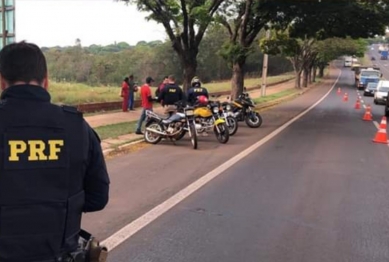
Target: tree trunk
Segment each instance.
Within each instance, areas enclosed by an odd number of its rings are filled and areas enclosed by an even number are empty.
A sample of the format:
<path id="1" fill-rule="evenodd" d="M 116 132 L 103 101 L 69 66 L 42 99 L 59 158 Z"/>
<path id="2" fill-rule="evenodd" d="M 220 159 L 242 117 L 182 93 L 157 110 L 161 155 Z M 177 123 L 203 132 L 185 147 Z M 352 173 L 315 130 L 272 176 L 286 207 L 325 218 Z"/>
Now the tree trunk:
<path id="1" fill-rule="evenodd" d="M 310 67 L 308 73 L 308 84 L 312 84 L 312 67 Z"/>
<path id="2" fill-rule="evenodd" d="M 312 70 L 312 82 L 316 82 L 317 67 L 315 65 Z"/>
<path id="3" fill-rule="evenodd" d="M 180 53 L 176 51 L 181 61 L 181 65 L 183 69 L 183 89 L 185 94 L 189 87 L 190 87 L 191 81 L 196 75 L 197 67 L 197 57 L 198 51 L 196 50 L 191 50 L 191 52 L 185 51 L 183 52 L 185 53 Z"/>
<path id="4" fill-rule="evenodd" d="M 243 91 L 244 83 L 244 78 L 245 70 L 244 72 L 245 63 L 245 59 L 242 61 L 240 61 L 233 64 L 233 75 L 231 80 L 232 88 L 231 93 L 232 99 L 234 99 L 240 95 Z"/>
<path id="5" fill-rule="evenodd" d="M 297 71 L 295 69 L 295 88 L 297 89 L 301 89 L 301 76 L 302 72 L 301 70 Z"/>
<path id="6" fill-rule="evenodd" d="M 303 71 L 303 87 L 307 87 L 308 85 L 308 77 L 309 73 L 307 69 L 305 68 Z"/>
<path id="7" fill-rule="evenodd" d="M 319 77 L 322 77 L 320 78 L 324 77 L 324 71 L 325 67 L 326 66 L 322 65 L 320 66 L 319 67 Z"/>

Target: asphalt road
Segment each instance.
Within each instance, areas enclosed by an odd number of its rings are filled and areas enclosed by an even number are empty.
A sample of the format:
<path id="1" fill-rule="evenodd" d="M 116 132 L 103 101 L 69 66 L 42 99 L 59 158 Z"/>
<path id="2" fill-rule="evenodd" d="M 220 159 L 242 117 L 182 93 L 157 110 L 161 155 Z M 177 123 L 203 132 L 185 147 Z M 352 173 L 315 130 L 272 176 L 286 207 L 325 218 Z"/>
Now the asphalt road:
<path id="1" fill-rule="evenodd" d="M 385 145 L 371 143 L 377 130 L 373 123 L 362 121 L 363 111 L 353 109 L 358 94 L 353 86 L 353 73 L 347 68 L 342 70 L 342 75 L 338 83 L 326 99 L 311 111 L 288 127 L 278 135 L 224 172 L 111 251 L 108 261 L 234 261 L 332 261 L 386 261 L 389 257 L 389 222 L 388 186 L 389 148 Z M 263 112 L 264 124 L 260 129 L 249 129 L 241 122 L 238 132 L 227 145 L 218 144 L 213 136 L 201 137 L 198 151 L 192 150 L 187 139 L 174 145 L 167 143 L 146 147 L 141 150 L 107 161 L 112 183 L 109 206 L 103 211 L 83 217 L 83 227 L 92 232 L 100 239 L 105 239 L 209 172 L 269 134 L 309 107 L 327 93 L 339 72 L 333 71 L 331 80 L 320 85 L 294 100 Z M 366 104 L 371 99 L 374 120 L 380 121 L 384 107 L 372 105 L 372 98 L 365 98 Z M 336 92 L 338 87 L 349 94 L 349 102 L 344 102 Z"/>

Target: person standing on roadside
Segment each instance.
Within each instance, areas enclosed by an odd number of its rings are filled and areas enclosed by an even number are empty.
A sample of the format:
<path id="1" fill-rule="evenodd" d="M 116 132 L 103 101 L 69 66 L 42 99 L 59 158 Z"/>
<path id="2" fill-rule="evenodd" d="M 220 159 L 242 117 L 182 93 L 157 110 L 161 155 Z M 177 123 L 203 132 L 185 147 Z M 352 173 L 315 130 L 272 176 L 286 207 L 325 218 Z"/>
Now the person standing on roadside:
<path id="1" fill-rule="evenodd" d="M 106 206 L 109 198 L 109 179 L 99 137 L 75 107 L 55 105 L 51 103 L 51 97 L 48 91 L 48 76 L 46 59 L 38 46 L 24 41 L 4 46 L 0 52 L 0 73 L 2 93 L 0 99 L 0 134 L 2 138 L 0 154 L 1 163 L 0 172 L 0 261 L 24 262 L 75 261 L 74 254 L 78 249 L 83 212 L 93 212 L 101 210 Z"/>
<path id="2" fill-rule="evenodd" d="M 168 76 L 165 76 L 163 80 L 158 87 L 155 92 L 155 96 L 158 98 L 161 92 L 164 88 L 168 82 Z"/>
<path id="3" fill-rule="evenodd" d="M 122 105 L 122 111 L 124 112 L 128 112 L 129 93 L 129 78 L 127 77 L 125 77 L 122 83 L 121 92 L 121 97 L 123 98 Z"/>
<path id="4" fill-rule="evenodd" d="M 130 75 L 128 79 L 129 90 L 128 105 L 128 110 L 134 111 L 134 97 L 136 90 L 137 92 L 136 88 L 137 88 L 135 83 L 134 80 L 134 76 L 132 75 Z"/>
<path id="5" fill-rule="evenodd" d="M 165 113 L 175 112 L 177 108 L 175 104 L 177 102 L 185 100 L 185 96 L 181 88 L 177 85 L 175 81 L 175 77 L 171 74 L 168 78 L 168 82 L 163 89 L 159 96 L 157 101 L 160 102 L 165 109 Z"/>
<path id="6" fill-rule="evenodd" d="M 191 82 L 191 86 L 188 91 L 187 94 L 187 100 L 190 105 L 194 105 L 196 102 L 198 97 L 203 96 L 205 96 L 208 100 L 209 96 L 208 91 L 205 87 L 202 87 L 200 79 L 198 77 L 194 77 Z"/>
<path id="7" fill-rule="evenodd" d="M 154 100 L 152 97 L 151 92 L 151 85 L 154 81 L 152 77 L 147 77 L 144 85 L 141 86 L 140 94 L 142 111 L 136 127 L 136 131 L 135 134 L 141 135 L 143 134 L 141 130 L 143 122 L 145 121 L 146 117 L 146 111 L 148 110 L 153 111 L 153 104 L 152 104 Z"/>

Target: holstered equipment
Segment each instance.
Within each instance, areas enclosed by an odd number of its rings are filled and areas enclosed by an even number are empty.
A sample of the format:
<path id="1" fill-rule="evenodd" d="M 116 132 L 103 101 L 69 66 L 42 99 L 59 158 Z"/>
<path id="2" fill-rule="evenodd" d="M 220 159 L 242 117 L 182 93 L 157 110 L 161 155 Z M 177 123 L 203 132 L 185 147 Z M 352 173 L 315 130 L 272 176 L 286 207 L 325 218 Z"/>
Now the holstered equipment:
<path id="1" fill-rule="evenodd" d="M 108 251 L 106 247 L 105 246 L 101 246 L 99 241 L 89 233 L 81 229 L 80 233 L 79 234 L 80 237 L 79 242 L 79 247 L 77 251 L 71 254 L 72 257 L 74 262 L 105 262 L 107 261 Z"/>

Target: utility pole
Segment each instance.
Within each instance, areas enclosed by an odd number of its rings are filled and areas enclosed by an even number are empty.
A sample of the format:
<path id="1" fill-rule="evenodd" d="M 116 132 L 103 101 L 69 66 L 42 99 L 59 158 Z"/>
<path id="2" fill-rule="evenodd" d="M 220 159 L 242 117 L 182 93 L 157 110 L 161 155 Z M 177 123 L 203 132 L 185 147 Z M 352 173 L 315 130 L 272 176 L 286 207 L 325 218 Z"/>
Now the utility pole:
<path id="1" fill-rule="evenodd" d="M 262 77 L 261 95 L 261 97 L 267 96 L 266 95 L 266 91 L 267 79 L 268 61 L 268 54 L 264 54 L 263 62 Z M 269 39 L 270 37 L 270 29 L 267 29 L 266 34 L 266 39 Z"/>
<path id="2" fill-rule="evenodd" d="M 3 48 L 6 44 L 6 38 L 7 40 L 6 31 L 6 7 L 5 0 L 1 0 L 2 6 L 2 40 Z"/>

